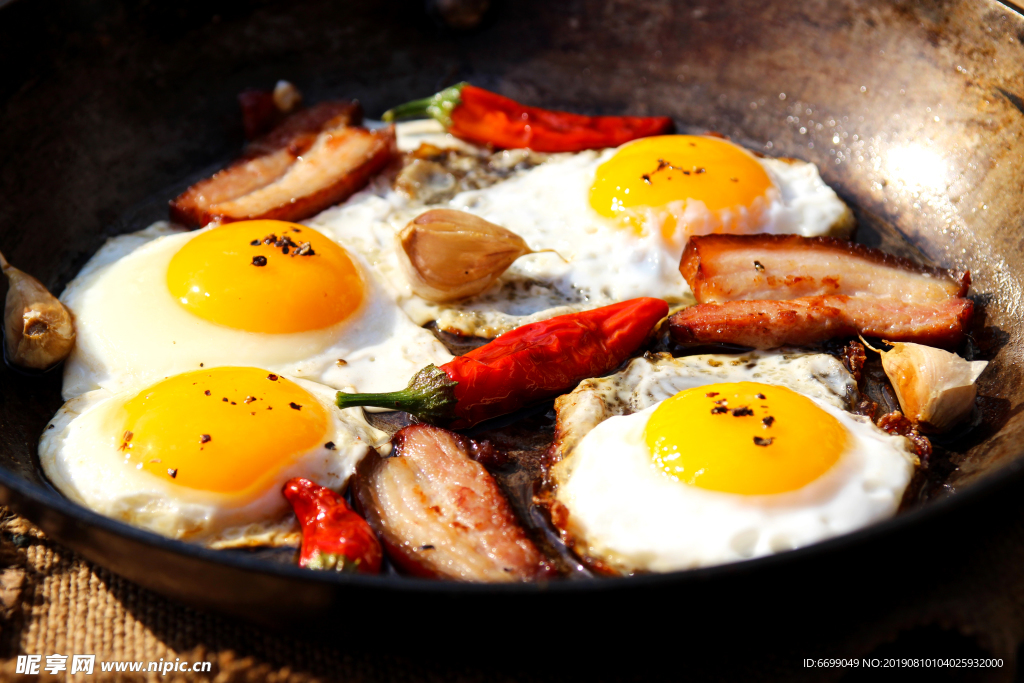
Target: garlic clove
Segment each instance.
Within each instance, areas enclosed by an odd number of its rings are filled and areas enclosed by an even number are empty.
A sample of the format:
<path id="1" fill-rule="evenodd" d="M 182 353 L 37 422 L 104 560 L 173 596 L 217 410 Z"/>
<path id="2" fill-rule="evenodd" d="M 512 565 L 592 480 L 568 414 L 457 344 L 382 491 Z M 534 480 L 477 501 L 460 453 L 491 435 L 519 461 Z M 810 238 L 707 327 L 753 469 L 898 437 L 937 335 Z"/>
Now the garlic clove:
<path id="1" fill-rule="evenodd" d="M 988 361 L 968 361 L 955 354 L 943 350 L 914 343 L 894 343 L 889 351 L 880 351 L 883 368 L 892 384 L 904 414 L 926 431 L 943 432 L 968 417 L 973 409 L 977 391 L 975 382 L 988 365 Z"/>
<path id="2" fill-rule="evenodd" d="M 75 343 L 75 332 L 71 313 L 37 279 L 10 265 L 0 253 L 0 266 L 7 278 L 9 287 L 6 298 L 4 314 L 4 329 L 6 348 L 9 361 L 21 367 L 37 370 L 45 370 L 59 363 L 69 355 Z"/>
<path id="3" fill-rule="evenodd" d="M 522 238 L 513 232 L 466 212 L 448 209 L 433 209 L 422 214 L 408 224 L 398 235 L 400 245 L 399 258 L 414 293 L 430 301 L 441 303 L 472 297 L 487 289 L 519 257 L 533 252 Z"/>

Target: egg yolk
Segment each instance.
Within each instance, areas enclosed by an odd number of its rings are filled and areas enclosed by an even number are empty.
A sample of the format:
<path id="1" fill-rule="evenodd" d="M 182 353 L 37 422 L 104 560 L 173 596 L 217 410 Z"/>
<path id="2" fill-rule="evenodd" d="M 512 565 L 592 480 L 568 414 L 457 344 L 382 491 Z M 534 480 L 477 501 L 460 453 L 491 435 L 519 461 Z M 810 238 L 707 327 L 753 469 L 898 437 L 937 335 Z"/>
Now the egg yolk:
<path id="1" fill-rule="evenodd" d="M 772 182 L 762 166 L 753 155 L 736 145 L 720 138 L 684 135 L 645 137 L 620 148 L 613 157 L 598 167 L 589 197 L 590 204 L 600 215 L 619 218 L 636 226 L 635 209 L 663 207 L 675 201 L 700 200 L 710 212 L 716 212 L 741 206 L 750 207 L 772 187 Z M 675 230 L 675 220 L 663 227 L 663 233 Z"/>
<path id="2" fill-rule="evenodd" d="M 656 466 L 678 481 L 709 490 L 746 495 L 776 494 L 801 488 L 821 476 L 835 464 L 847 446 L 848 433 L 838 420 L 806 397 L 784 387 L 747 382 L 708 385 L 682 391 L 665 401 L 652 413 L 645 430 L 644 438 Z"/>
<path id="3" fill-rule="evenodd" d="M 171 259 L 167 273 L 167 285 L 172 295 L 191 313 L 210 322 L 245 331 L 265 333 L 293 333 L 322 329 L 344 321 L 359 309 L 365 297 L 365 286 L 358 268 L 345 250 L 312 228 L 280 221 L 257 220 L 230 223 L 205 232 L 186 243 Z"/>
<path id="4" fill-rule="evenodd" d="M 226 494 L 234 494 L 261 489 L 276 472 L 310 449 L 323 448 L 328 426 L 328 412 L 311 394 L 290 380 L 257 368 L 223 367 L 189 372 L 171 377 L 144 390 L 125 403 L 121 428 L 117 434 L 126 465 L 138 467 L 178 486 Z"/>

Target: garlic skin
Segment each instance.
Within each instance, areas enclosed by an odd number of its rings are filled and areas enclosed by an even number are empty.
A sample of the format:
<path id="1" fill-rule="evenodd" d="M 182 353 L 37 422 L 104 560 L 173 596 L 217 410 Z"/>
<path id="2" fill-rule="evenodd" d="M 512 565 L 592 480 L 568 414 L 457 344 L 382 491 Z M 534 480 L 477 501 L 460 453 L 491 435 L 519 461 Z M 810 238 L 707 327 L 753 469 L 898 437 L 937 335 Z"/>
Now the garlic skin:
<path id="1" fill-rule="evenodd" d="M 4 314 L 4 328 L 6 348 L 9 361 L 21 367 L 37 370 L 45 370 L 64 360 L 70 354 L 75 342 L 75 332 L 71 312 L 35 278 L 11 266 L 0 253 L 0 266 L 7 278 L 9 287 L 6 298 Z"/>
<path id="2" fill-rule="evenodd" d="M 977 391 L 975 382 L 988 365 L 988 361 L 968 361 L 955 354 L 939 349 L 913 343 L 894 343 L 890 351 L 880 351 L 883 368 L 892 383 L 904 415 L 926 431 L 939 432 L 946 430 L 969 416 L 973 408 Z"/>
<path id="3" fill-rule="evenodd" d="M 431 302 L 444 303 L 475 296 L 486 289 L 519 257 L 533 252 L 522 238 L 513 232 L 466 212 L 448 209 L 433 209 L 422 214 L 410 222 L 398 235 L 401 248 L 398 252 L 399 259 L 414 293 Z"/>

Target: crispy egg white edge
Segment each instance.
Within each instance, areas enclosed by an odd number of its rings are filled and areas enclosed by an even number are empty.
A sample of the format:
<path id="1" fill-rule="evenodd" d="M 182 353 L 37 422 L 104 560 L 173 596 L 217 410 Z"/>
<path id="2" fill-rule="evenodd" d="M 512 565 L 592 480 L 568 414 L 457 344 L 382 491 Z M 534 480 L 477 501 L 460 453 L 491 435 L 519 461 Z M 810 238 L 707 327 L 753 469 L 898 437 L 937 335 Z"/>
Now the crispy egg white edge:
<path id="1" fill-rule="evenodd" d="M 246 332 L 208 322 L 188 312 L 171 296 L 164 279 L 168 262 L 183 244 L 207 229 L 183 234 L 162 221 L 138 233 L 116 237 L 103 246 L 59 297 L 76 316 L 77 343 L 65 366 L 63 393 L 65 400 L 102 387 L 115 392 L 148 385 L 164 377 L 194 369 L 230 365 L 253 365 L 291 376 L 311 379 L 339 389 L 370 392 L 400 389 L 423 366 L 448 362 L 453 357 L 431 333 L 411 322 L 396 305 L 370 265 L 359 253 L 351 253 L 363 275 L 368 297 L 356 317 L 323 330 L 277 335 Z"/>
<path id="2" fill-rule="evenodd" d="M 104 433 L 111 412 L 138 392 L 112 393 L 103 389 L 86 393 L 65 403 L 45 429 L 39 442 L 39 458 L 43 471 L 56 488 L 73 501 L 103 515 L 172 538 L 199 542 L 212 547 L 234 547 L 258 545 L 290 545 L 298 543 L 298 526 L 280 490 L 286 480 L 300 475 L 332 489 L 342 491 L 357 465 L 370 450 L 388 444 L 388 435 L 368 424 L 359 408 L 340 410 L 333 405 L 335 390 L 303 379 L 289 378 L 318 400 L 328 413 L 328 429 L 321 442 L 334 441 L 334 451 L 320 446 L 300 456 L 278 473 L 271 484 L 250 501 L 244 496 L 201 491 L 175 485 L 126 462 L 119 448 L 120 434 Z"/>
<path id="3" fill-rule="evenodd" d="M 573 538 L 584 542 L 587 554 L 604 559 L 626 571 L 672 571 L 753 558 L 803 546 L 862 527 L 895 514 L 915 467 L 904 438 L 886 434 L 865 417 L 855 416 L 812 398 L 821 409 L 837 418 L 847 431 L 851 442 L 836 464 L 818 479 L 795 491 L 771 495 L 750 496 L 710 491 L 674 481 L 654 466 L 643 438 L 647 422 L 657 405 L 631 415 L 613 416 L 590 431 L 576 447 L 574 475 L 558 490 L 558 498 L 569 510 Z"/>
<path id="4" fill-rule="evenodd" d="M 441 328 L 489 338 L 523 324 L 641 296 L 654 296 L 680 305 L 694 302 L 677 268 L 683 244 L 667 246 L 656 220 L 639 236 L 594 212 L 587 198 L 597 166 L 613 157 L 617 149 L 569 154 L 554 154 L 545 162 L 486 188 L 461 192 L 444 204 L 426 205 L 415 203 L 380 177 L 340 206 L 334 207 L 307 221 L 352 251 L 360 253 L 378 269 L 398 303 L 418 325 L 436 320 Z M 397 260 L 397 233 L 413 218 L 429 208 L 454 208 L 478 215 L 520 234 L 534 250 L 553 249 L 556 253 L 532 254 L 519 258 L 489 290 L 464 303 L 439 305 L 414 295 Z M 778 189 L 764 211 L 765 222 L 757 232 L 846 235 L 853 226 L 852 212 L 823 180 L 812 163 L 758 157 Z M 396 126 L 400 148 L 413 151 L 421 141 L 480 154 L 485 151 L 455 140 L 434 122 L 417 121 Z M 681 209 L 698 234 L 712 231 L 716 223 L 700 201 L 689 201 Z"/>
<path id="5" fill-rule="evenodd" d="M 581 555 L 593 557 L 623 573 L 638 571 L 664 571 L 700 565 L 685 561 L 661 562 L 653 551 L 622 554 L 593 541 L 586 528 L 586 520 L 578 519 L 566 491 L 581 461 L 578 451 L 581 442 L 597 427 L 611 418 L 645 411 L 685 389 L 712 383 L 746 381 L 756 381 L 784 386 L 805 395 L 834 414 L 848 416 L 844 411 L 857 396 L 856 383 L 842 364 L 831 356 L 784 348 L 777 352 L 755 351 L 740 355 L 712 354 L 674 358 L 667 354 L 636 358 L 623 370 L 607 377 L 585 380 L 572 392 L 557 399 L 558 429 L 554 450 L 555 465 L 551 469 L 555 499 L 569 510 L 567 535 Z M 872 434 L 894 445 L 908 464 L 907 477 L 900 490 L 901 496 L 912 474 L 916 457 L 911 454 L 906 438 L 890 436 L 870 424 Z M 711 563 L 730 561 L 767 553 L 756 542 L 744 545 L 741 541 L 750 540 L 739 537 L 734 556 L 723 556 Z M 900 496 L 895 496 L 893 507 L 858 526 L 892 515 L 900 501 Z M 644 467 L 653 468 L 645 449 Z M 608 492 L 609 499 L 618 502 L 619 493 Z M 778 543 L 769 552 L 785 549 Z M 675 489 L 681 485 L 664 477 Z M 851 527 L 828 535 L 835 535 L 857 527 Z"/>

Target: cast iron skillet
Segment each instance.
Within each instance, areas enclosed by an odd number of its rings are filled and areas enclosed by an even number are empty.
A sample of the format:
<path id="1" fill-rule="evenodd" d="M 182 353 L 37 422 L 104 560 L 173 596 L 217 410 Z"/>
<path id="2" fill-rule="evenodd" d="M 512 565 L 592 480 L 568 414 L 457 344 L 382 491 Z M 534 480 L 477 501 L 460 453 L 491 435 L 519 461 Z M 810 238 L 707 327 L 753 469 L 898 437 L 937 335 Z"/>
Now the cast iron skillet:
<path id="1" fill-rule="evenodd" d="M 499 2 L 477 31 L 455 35 L 430 23 L 414 0 L 368 5 L 321 0 L 279 2 L 73 3 L 20 0 L 0 10 L 2 85 L 0 247 L 10 260 L 58 292 L 106 238 L 165 216 L 165 202 L 190 181 L 234 154 L 242 142 L 235 93 L 288 77 L 313 100 L 357 96 L 371 118 L 393 104 L 464 79 L 534 104 L 592 113 L 670 114 L 683 130 L 717 130 L 759 151 L 810 160 L 859 214 L 859 239 L 948 267 L 971 269 L 983 315 L 973 338 L 976 351 L 994 362 L 979 383 L 985 423 L 947 446 L 924 501 L 889 522 L 804 549 L 753 561 L 689 572 L 621 579 L 506 586 L 471 585 L 311 572 L 246 555 L 213 552 L 139 531 L 77 507 L 49 488 L 36 467 L 35 442 L 59 404 L 59 374 L 31 378 L 0 369 L 0 500 L 94 563 L 168 596 L 268 624 L 346 628 L 338 614 L 358 614 L 362 625 L 394 621 L 396 608 L 429 615 L 432 622 L 486 612 L 527 624 L 566 609 L 590 629 L 642 630 L 645 615 L 668 604 L 685 607 L 686 622 L 764 633 L 782 612 L 809 620 L 864 618 L 927 593 L 930 579 L 1019 511 L 1009 502 L 1024 489 L 1023 336 L 1020 295 L 1024 274 L 1024 16 L 1000 2 L 939 0 L 916 3 L 846 0 L 692 2 L 592 0 Z M 840 591 L 815 589 L 823 576 Z"/>

